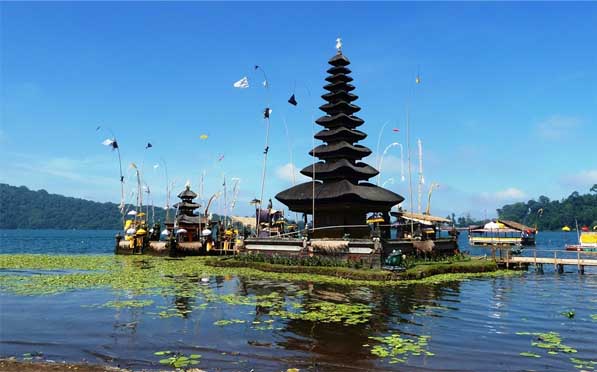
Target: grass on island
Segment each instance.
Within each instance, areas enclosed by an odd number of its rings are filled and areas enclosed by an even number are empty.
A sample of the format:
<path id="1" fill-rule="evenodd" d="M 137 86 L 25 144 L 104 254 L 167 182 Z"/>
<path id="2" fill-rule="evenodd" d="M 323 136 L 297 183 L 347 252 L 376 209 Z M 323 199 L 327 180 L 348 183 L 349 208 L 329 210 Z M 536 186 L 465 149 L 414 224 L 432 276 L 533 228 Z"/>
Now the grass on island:
<path id="1" fill-rule="evenodd" d="M 353 280 L 378 281 L 419 280 L 441 274 L 472 274 L 494 272 L 498 270 L 497 264 L 493 260 L 467 258 L 457 261 L 447 259 L 440 261 L 418 262 L 414 264 L 404 272 L 393 272 L 377 269 L 356 269 L 351 267 L 331 266 L 313 266 L 295 265 L 243 260 L 234 257 L 216 258 L 207 258 L 205 264 L 208 266 L 226 268 L 248 268 L 266 272 L 293 274 L 312 274 Z"/>

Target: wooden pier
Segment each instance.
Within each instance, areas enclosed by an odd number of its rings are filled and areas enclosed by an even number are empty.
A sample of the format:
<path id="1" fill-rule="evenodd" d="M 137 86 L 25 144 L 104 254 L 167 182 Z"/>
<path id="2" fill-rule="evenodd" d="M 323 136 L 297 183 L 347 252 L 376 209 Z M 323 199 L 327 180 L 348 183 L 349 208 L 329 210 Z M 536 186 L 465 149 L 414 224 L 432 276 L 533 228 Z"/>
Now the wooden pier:
<path id="1" fill-rule="evenodd" d="M 492 257 L 499 263 L 503 265 L 507 268 L 518 266 L 523 266 L 534 265 L 537 271 L 542 272 L 544 265 L 553 265 L 555 272 L 564 273 L 564 266 L 569 265 L 576 266 L 579 273 L 584 274 L 586 266 L 597 266 L 597 254 L 594 252 L 570 251 L 562 250 L 542 250 L 531 248 L 525 248 L 522 253 L 526 255 L 516 256 L 512 255 L 509 248 L 492 248 Z M 496 255 L 496 251 L 499 251 L 499 255 Z"/>

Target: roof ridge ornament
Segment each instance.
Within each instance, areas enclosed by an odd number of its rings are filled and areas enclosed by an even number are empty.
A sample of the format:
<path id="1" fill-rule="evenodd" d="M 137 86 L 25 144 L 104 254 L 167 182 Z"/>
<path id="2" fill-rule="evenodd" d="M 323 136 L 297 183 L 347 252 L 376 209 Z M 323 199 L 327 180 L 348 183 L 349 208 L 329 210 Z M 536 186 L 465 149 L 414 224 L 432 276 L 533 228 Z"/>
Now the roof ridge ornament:
<path id="1" fill-rule="evenodd" d="M 339 36 L 336 40 L 336 46 L 337 52 L 338 54 L 342 54 L 342 40 Z"/>

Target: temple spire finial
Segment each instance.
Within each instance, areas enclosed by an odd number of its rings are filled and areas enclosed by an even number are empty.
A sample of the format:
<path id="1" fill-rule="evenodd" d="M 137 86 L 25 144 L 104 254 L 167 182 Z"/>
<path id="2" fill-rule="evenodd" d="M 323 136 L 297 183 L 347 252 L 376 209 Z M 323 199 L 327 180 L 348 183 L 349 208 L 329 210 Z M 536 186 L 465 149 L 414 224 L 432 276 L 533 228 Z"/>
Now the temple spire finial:
<path id="1" fill-rule="evenodd" d="M 343 53 L 342 52 L 342 40 L 339 36 L 336 40 L 336 48 L 339 54 Z"/>

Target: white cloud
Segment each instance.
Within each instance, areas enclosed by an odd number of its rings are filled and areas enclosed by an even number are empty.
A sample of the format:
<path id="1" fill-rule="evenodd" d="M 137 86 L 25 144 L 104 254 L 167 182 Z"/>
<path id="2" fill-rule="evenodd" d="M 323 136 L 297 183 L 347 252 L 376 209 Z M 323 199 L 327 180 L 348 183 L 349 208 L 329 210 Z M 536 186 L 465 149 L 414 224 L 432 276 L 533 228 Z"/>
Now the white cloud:
<path id="1" fill-rule="evenodd" d="M 512 201 L 521 200 L 526 197 L 526 193 L 521 190 L 514 187 L 511 187 L 503 190 L 490 193 L 488 192 L 483 192 L 480 194 L 480 198 L 486 201 Z"/>
<path id="2" fill-rule="evenodd" d="M 593 169 L 589 170 L 583 170 L 575 174 L 571 174 L 561 177 L 560 181 L 563 185 L 582 188 L 582 187 L 586 187 L 588 190 L 592 185 L 597 184 L 597 169 Z M 587 190 L 577 190 L 580 191 L 585 191 Z"/>
<path id="3" fill-rule="evenodd" d="M 311 179 L 299 173 L 299 169 L 291 163 L 288 163 L 283 165 L 276 168 L 275 173 L 276 177 L 283 181 L 290 182 L 288 183 L 293 183 L 294 181 L 298 184 L 299 183 Z M 294 172 L 294 177 L 292 176 Z"/>
<path id="4" fill-rule="evenodd" d="M 576 117 L 554 115 L 536 124 L 536 132 L 542 137 L 549 140 L 555 140 L 560 139 L 570 133 L 578 130 L 582 123 L 580 119 Z"/>

